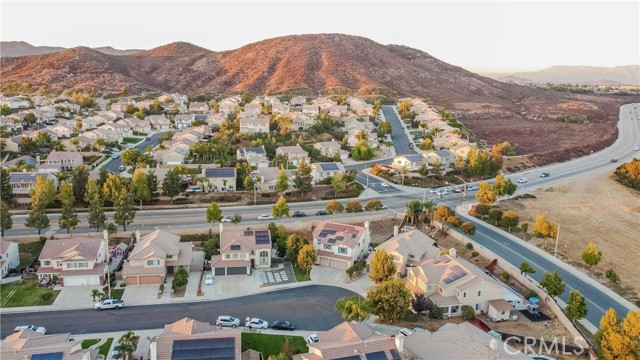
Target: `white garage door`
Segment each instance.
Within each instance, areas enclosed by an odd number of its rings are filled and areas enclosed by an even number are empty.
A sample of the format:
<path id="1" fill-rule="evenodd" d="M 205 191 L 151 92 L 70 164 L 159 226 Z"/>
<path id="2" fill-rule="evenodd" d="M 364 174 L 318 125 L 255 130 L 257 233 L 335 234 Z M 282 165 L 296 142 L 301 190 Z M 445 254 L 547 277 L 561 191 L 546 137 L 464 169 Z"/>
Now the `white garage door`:
<path id="1" fill-rule="evenodd" d="M 65 276 L 64 279 L 64 286 L 71 286 L 92 285 L 100 285 L 100 280 L 99 276 Z"/>

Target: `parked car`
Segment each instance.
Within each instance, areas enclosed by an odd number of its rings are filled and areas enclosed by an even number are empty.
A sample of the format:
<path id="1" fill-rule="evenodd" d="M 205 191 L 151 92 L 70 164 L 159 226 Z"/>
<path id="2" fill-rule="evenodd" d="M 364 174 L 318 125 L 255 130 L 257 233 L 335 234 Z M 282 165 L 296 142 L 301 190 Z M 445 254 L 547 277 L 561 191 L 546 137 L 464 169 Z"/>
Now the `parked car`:
<path id="1" fill-rule="evenodd" d="M 219 326 L 225 326 L 234 328 L 240 325 L 240 320 L 234 317 L 230 316 L 219 316 L 216 321 L 216 325 Z"/>
<path id="2" fill-rule="evenodd" d="M 258 318 L 251 318 L 250 320 L 248 317 L 246 323 L 245 321 L 245 326 L 249 328 L 267 329 L 269 326 L 268 322 L 262 319 Z"/>
<path id="3" fill-rule="evenodd" d="M 150 141 L 151 139 L 151 138 L 147 136 L 147 137 L 144 138 L 145 141 Z"/>
<path id="4" fill-rule="evenodd" d="M 100 302 L 98 302 L 94 304 L 94 309 L 100 311 L 104 309 L 114 309 L 118 310 L 125 306 L 125 304 L 124 300 L 112 299 L 107 299 Z"/>
<path id="5" fill-rule="evenodd" d="M 220 221 L 224 223 L 229 223 L 233 222 L 233 218 L 234 217 L 226 215 L 228 216 L 224 216 L 222 220 Z"/>
<path id="6" fill-rule="evenodd" d="M 213 285 L 213 276 L 211 274 L 207 274 L 204 278 L 204 284 L 207 285 Z"/>
<path id="7" fill-rule="evenodd" d="M 618 161 L 618 159 L 614 158 L 609 161 L 612 163 L 617 163 Z"/>
<path id="8" fill-rule="evenodd" d="M 317 334 L 311 334 L 306 338 L 307 343 L 311 344 L 312 343 L 316 343 L 320 342 L 319 338 Z"/>
<path id="9" fill-rule="evenodd" d="M 46 334 L 46 329 L 43 327 L 41 327 L 33 325 L 24 325 L 22 326 L 17 326 L 14 330 L 14 332 L 17 332 L 23 330 L 28 330 L 43 334 Z"/>
<path id="10" fill-rule="evenodd" d="M 120 155 L 119 153 L 116 153 L 112 154 L 112 159 L 117 159 Z"/>
<path id="11" fill-rule="evenodd" d="M 315 215 L 319 216 L 323 216 L 328 215 L 328 212 L 325 210 L 318 210 Z"/>
<path id="12" fill-rule="evenodd" d="M 113 349 L 111 354 L 112 358 L 117 358 L 120 354 L 119 346 L 120 344 L 118 340 L 114 345 Z"/>
<path id="13" fill-rule="evenodd" d="M 128 144 L 128 149 L 131 149 L 135 148 L 135 144 Z"/>
<path id="14" fill-rule="evenodd" d="M 196 185 L 197 186 L 191 186 L 188 188 L 187 188 L 185 192 L 192 193 L 201 193 L 203 192 L 201 187 Z"/>
<path id="15" fill-rule="evenodd" d="M 272 215 L 262 214 L 260 215 L 259 215 L 257 219 L 260 220 L 272 220 L 274 219 Z"/>
<path id="16" fill-rule="evenodd" d="M 389 208 L 385 205 L 382 205 L 380 208 L 380 210 L 385 210 Z"/>
<path id="17" fill-rule="evenodd" d="M 120 171 L 125 171 L 126 169 L 127 168 L 123 165 L 120 165 L 118 169 Z"/>
<path id="18" fill-rule="evenodd" d="M 549 177 L 550 175 L 550 173 L 548 172 L 545 172 L 541 173 L 540 177 L 543 178 Z"/>
<path id="19" fill-rule="evenodd" d="M 292 215 L 292 217 L 306 217 L 306 213 L 302 211 L 294 211 Z"/>
<path id="20" fill-rule="evenodd" d="M 520 178 L 518 181 L 518 183 L 527 183 L 528 179 L 526 178 Z"/>
<path id="21" fill-rule="evenodd" d="M 399 330 L 399 335 L 408 336 L 412 334 L 413 334 L 413 330 L 407 328 L 403 328 Z"/>
<path id="22" fill-rule="evenodd" d="M 271 327 L 274 329 L 279 330 L 287 330 L 291 331 L 295 330 L 295 324 L 288 321 L 281 321 L 279 320 L 274 322 L 273 323 Z"/>

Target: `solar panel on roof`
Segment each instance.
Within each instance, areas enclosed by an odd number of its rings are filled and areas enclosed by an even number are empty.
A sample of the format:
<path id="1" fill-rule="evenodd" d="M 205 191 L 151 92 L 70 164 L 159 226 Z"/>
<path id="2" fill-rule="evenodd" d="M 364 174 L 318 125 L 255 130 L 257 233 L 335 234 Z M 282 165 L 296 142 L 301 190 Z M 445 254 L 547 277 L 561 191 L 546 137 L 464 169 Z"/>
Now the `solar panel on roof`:
<path id="1" fill-rule="evenodd" d="M 418 155 L 410 155 L 406 156 L 406 158 L 411 161 L 414 162 L 422 161 L 422 158 Z"/>
<path id="2" fill-rule="evenodd" d="M 331 229 L 327 230 L 323 230 L 327 232 L 327 233 L 332 235 L 337 233 L 337 230 Z"/>
<path id="3" fill-rule="evenodd" d="M 208 168 L 206 169 L 205 170 L 205 176 L 208 177 L 233 177 L 235 174 L 235 168 Z"/>
<path id="4" fill-rule="evenodd" d="M 328 231 L 327 233 L 324 229 L 323 232 L 322 230 L 318 236 L 321 238 L 323 238 L 327 236 L 328 235 Z"/>
<path id="5" fill-rule="evenodd" d="M 392 356 L 392 360 L 401 360 L 401 357 L 399 353 L 396 349 L 391 349 L 390 352 Z"/>
<path id="6" fill-rule="evenodd" d="M 365 354 L 367 360 L 387 360 L 387 357 L 384 351 L 376 351 L 378 352 L 374 352 Z"/>
<path id="7" fill-rule="evenodd" d="M 335 241 L 340 241 L 344 240 L 344 237 L 343 236 L 339 236 L 335 238 Z"/>
<path id="8" fill-rule="evenodd" d="M 452 282 L 453 280 L 450 278 L 448 277 L 446 278 L 442 281 L 446 284 L 448 284 Z"/>
<path id="9" fill-rule="evenodd" d="M 339 170 L 339 167 L 334 163 L 324 163 L 320 164 L 322 170 L 327 171 L 335 171 Z"/>
<path id="10" fill-rule="evenodd" d="M 266 236 L 268 237 L 270 233 L 268 232 L 270 231 L 255 231 L 256 235 L 262 236 Z"/>
<path id="11" fill-rule="evenodd" d="M 270 239 L 269 232 L 267 231 L 256 231 L 255 234 L 256 244 L 270 244 Z"/>
<path id="12" fill-rule="evenodd" d="M 63 358 L 63 352 L 56 352 L 54 353 L 47 353 L 35 354 L 31 355 L 31 359 L 34 360 L 62 360 Z"/>
<path id="13" fill-rule="evenodd" d="M 201 359 L 222 360 L 231 360 L 235 359 L 235 338 L 214 338 L 212 339 L 201 339 L 179 340 L 174 340 L 171 359 L 176 360 L 197 360 Z"/>
<path id="14" fill-rule="evenodd" d="M 233 252 L 234 250 L 236 251 L 241 249 L 241 246 L 239 245 L 231 245 L 230 248 Z"/>

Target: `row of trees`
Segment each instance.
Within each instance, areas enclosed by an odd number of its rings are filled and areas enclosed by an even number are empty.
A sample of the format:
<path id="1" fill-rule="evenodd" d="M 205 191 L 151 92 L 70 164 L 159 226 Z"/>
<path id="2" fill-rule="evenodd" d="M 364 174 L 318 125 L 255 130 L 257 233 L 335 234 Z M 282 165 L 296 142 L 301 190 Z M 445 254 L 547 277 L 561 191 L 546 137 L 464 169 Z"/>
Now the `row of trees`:
<path id="1" fill-rule="evenodd" d="M 505 195 L 510 196 L 514 194 L 517 189 L 517 185 L 513 183 L 510 178 L 505 179 L 505 177 L 501 174 L 496 176 L 493 186 L 486 182 L 479 183 L 479 189 L 476 195 L 476 199 L 480 204 L 487 205 L 491 205 L 496 202 L 497 198 Z"/>

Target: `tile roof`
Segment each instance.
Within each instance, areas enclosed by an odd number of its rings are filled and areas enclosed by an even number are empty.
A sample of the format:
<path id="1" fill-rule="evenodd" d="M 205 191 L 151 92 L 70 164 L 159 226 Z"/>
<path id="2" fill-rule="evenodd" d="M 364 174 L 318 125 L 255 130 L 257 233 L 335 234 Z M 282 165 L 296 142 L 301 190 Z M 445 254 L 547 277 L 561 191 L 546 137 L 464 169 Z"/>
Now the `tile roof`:
<path id="1" fill-rule="evenodd" d="M 11 244 L 15 244 L 17 243 L 10 242 L 3 239 L 0 239 L 0 254 L 5 254 Z"/>
<path id="2" fill-rule="evenodd" d="M 338 223 L 334 223 L 325 221 L 321 221 L 316 227 L 313 232 L 314 239 L 319 239 L 322 244 L 329 243 L 333 245 L 343 245 L 353 249 L 364 235 L 366 230 L 365 227 L 358 226 Z"/>
<path id="3" fill-rule="evenodd" d="M 166 325 L 162 334 L 151 340 L 151 352 L 156 352 L 156 358 L 160 360 L 179 359 L 225 359 L 241 360 L 241 334 L 239 331 L 230 329 L 219 329 L 209 324 L 186 318 L 172 324 Z M 225 348 L 217 353 L 215 357 L 204 357 L 212 354 L 204 352 L 207 350 L 212 351 L 211 347 L 206 345 L 215 345 L 216 348 Z M 196 344 L 204 351 L 199 355 L 191 352 Z"/>
<path id="4" fill-rule="evenodd" d="M 101 237 L 94 237 L 74 236 L 76 237 L 65 239 L 51 239 L 46 241 L 38 259 L 48 260 L 63 261 L 73 258 L 79 257 L 84 259 L 95 260 L 104 241 Z"/>
<path id="5" fill-rule="evenodd" d="M 47 157 L 46 161 L 57 160 L 72 160 L 82 162 L 82 156 L 79 152 L 71 151 L 57 151 L 53 150 L 55 151 L 51 151 Z"/>
<path id="6" fill-rule="evenodd" d="M 434 259 L 439 256 L 440 250 L 436 245 L 435 240 L 418 230 L 415 230 L 407 232 L 403 232 L 389 239 L 377 247 L 375 250 L 382 249 L 391 254 L 397 254 L 402 256 L 404 262 L 412 260 L 416 262 Z M 367 259 L 370 263 L 372 256 Z M 411 259 L 409 255 L 414 256 Z"/>
<path id="7" fill-rule="evenodd" d="M 227 230 L 223 228 L 220 240 L 220 253 L 247 252 L 248 250 L 269 249 L 271 248 L 271 237 L 269 231 L 239 230 Z M 237 251 L 235 247 L 232 250 L 232 248 L 235 244 L 241 246 Z M 263 238 L 267 238 L 263 241 L 261 239 Z"/>
<path id="8" fill-rule="evenodd" d="M 141 260 L 153 256 L 164 258 L 168 255 L 178 255 L 180 249 L 179 244 L 180 240 L 180 236 L 174 234 L 163 230 L 156 230 L 142 237 L 135 245 L 129 256 L 129 260 Z"/>

